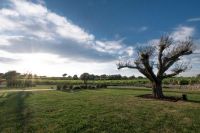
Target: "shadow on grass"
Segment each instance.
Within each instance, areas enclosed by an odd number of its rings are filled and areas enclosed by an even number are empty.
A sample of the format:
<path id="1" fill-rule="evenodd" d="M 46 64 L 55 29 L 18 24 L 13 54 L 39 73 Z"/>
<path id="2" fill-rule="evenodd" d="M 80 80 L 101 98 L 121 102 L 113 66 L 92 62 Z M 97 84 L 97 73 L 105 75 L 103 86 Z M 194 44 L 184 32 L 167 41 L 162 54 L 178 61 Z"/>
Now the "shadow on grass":
<path id="1" fill-rule="evenodd" d="M 56 90 L 58 91 L 72 93 L 76 93 L 86 91 L 100 91 L 108 88 L 97 88 L 95 89 L 82 89 L 68 90 Z"/>
<path id="2" fill-rule="evenodd" d="M 187 102 L 196 103 L 200 103 L 200 101 L 196 100 L 186 100 L 188 101 L 184 101 Z"/>
<path id="3" fill-rule="evenodd" d="M 19 92 L 17 93 L 10 93 L 6 96 L 6 100 L 5 100 L 0 104 L 0 108 L 4 108 L 5 111 L 1 115 L 4 117 L 0 118 L 0 122 L 3 123 L 0 127 L 0 133 L 1 131 L 1 130 L 7 127 L 7 124 L 12 124 L 15 131 L 16 130 L 22 132 L 26 132 L 26 126 L 30 117 L 30 112 L 29 114 L 26 108 L 25 100 L 33 93 L 29 92 Z"/>
<path id="4" fill-rule="evenodd" d="M 151 89 L 152 88 L 141 88 L 143 87 L 135 88 L 122 88 L 118 87 L 120 88 L 110 88 L 108 89 L 119 90 L 127 90 L 138 91 L 145 92 L 147 94 L 151 95 Z M 193 94 L 198 95 L 199 95 L 200 98 L 200 93 L 193 92 L 189 92 L 190 90 L 185 91 L 181 90 L 168 90 L 164 89 L 163 92 L 166 93 L 171 93 L 180 94 L 184 94 L 195 95 Z M 195 100 L 191 99 L 189 99 L 186 101 L 180 99 L 180 101 L 188 102 L 195 103 L 200 103 L 200 99 Z M 135 97 L 139 97 L 141 96 L 139 95 Z M 146 94 L 142 94 L 140 95 L 145 95 Z M 174 98 L 176 96 L 175 94 Z M 167 96 L 169 97 L 168 94 Z M 148 93 L 149 91 L 150 93 Z M 178 99 L 177 101 L 179 101 Z"/>
<path id="5" fill-rule="evenodd" d="M 107 89 L 120 90 L 127 90 L 140 91 L 151 91 L 151 88 L 107 88 Z"/>

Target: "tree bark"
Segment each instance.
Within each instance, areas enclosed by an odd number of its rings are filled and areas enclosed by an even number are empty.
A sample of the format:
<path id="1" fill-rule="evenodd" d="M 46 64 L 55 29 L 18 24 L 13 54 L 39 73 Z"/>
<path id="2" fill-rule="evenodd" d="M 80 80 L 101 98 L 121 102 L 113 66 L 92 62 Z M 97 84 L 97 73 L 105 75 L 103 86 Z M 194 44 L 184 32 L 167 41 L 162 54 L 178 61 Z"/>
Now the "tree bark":
<path id="1" fill-rule="evenodd" d="M 164 98 L 163 92 L 162 89 L 162 82 L 158 81 L 160 82 L 153 82 L 152 84 L 153 94 L 154 98 L 159 98 L 157 99 Z"/>

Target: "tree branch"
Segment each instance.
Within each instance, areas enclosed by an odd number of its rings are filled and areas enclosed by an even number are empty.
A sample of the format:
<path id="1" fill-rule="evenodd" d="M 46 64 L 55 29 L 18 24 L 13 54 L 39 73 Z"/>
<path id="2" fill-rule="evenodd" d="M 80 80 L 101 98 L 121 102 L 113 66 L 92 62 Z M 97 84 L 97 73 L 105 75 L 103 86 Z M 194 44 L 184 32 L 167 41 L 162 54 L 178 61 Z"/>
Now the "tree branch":
<path id="1" fill-rule="evenodd" d="M 179 64 L 177 64 L 173 70 L 172 68 L 172 73 L 171 74 L 167 74 L 163 75 L 163 78 L 166 78 L 173 77 L 181 73 L 186 71 L 188 69 L 188 65 L 183 63 Z"/>
<path id="2" fill-rule="evenodd" d="M 173 41 L 173 39 L 171 37 L 167 36 L 162 36 L 159 42 L 158 49 L 159 50 L 158 55 L 158 68 L 157 77 L 162 77 L 163 71 L 163 59 L 162 61 L 163 55 L 163 51 L 167 48 L 172 45 Z"/>
<path id="3" fill-rule="evenodd" d="M 133 66 L 130 62 L 121 62 L 117 63 L 117 65 L 118 69 L 127 68 L 133 69 L 137 69 L 137 66 Z"/>
<path id="4" fill-rule="evenodd" d="M 177 45 L 171 48 L 172 50 L 167 53 L 167 56 L 166 54 L 164 58 L 163 56 L 163 69 L 162 73 L 165 73 L 172 65 L 173 67 L 173 64 L 179 60 L 181 59 L 179 58 L 185 55 L 189 55 L 192 54 L 193 50 L 193 43 L 191 39 L 188 39 L 188 40 L 180 42 L 178 43 L 180 44 L 175 44 Z"/>
<path id="5" fill-rule="evenodd" d="M 153 54 L 155 50 L 155 48 L 151 46 L 146 46 L 148 47 L 142 47 L 144 48 L 139 51 L 138 62 L 140 62 L 141 65 L 142 63 L 145 69 L 143 69 L 144 72 L 143 73 L 147 74 L 144 76 L 149 75 L 147 76 L 151 81 L 155 81 L 156 83 L 157 79 L 157 78 L 153 71 L 153 65 L 150 65 L 150 57 L 154 55 Z"/>

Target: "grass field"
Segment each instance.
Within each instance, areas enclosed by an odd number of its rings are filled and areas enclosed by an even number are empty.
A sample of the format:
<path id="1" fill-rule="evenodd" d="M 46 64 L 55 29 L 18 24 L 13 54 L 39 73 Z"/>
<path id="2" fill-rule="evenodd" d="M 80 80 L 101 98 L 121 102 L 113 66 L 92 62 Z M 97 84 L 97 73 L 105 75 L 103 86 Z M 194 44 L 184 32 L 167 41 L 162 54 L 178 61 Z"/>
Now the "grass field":
<path id="1" fill-rule="evenodd" d="M 150 89 L 101 89 L 99 90 L 84 90 L 71 93 L 67 92 L 55 91 L 31 92 L 0 92 L 0 132 L 47 132 L 88 133 L 132 133 L 137 132 L 141 133 L 152 132 L 166 132 L 171 133 L 175 132 L 186 133 L 191 132 L 196 133 L 200 131 L 200 91 L 185 91 L 184 93 L 187 93 L 189 98 L 189 102 L 185 102 L 181 101 L 175 102 L 162 101 L 149 99 L 144 99 L 137 97 L 138 95 L 151 93 Z M 165 95 L 180 95 L 183 93 L 177 90 L 166 90 Z"/>

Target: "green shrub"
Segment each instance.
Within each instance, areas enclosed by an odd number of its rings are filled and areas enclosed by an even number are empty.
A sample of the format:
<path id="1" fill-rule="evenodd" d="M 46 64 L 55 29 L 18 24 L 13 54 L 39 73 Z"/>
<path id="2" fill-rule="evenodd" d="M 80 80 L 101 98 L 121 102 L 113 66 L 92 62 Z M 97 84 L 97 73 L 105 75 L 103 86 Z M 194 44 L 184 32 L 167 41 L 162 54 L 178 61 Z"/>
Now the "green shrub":
<path id="1" fill-rule="evenodd" d="M 188 82 L 190 81 L 186 80 L 183 79 L 179 81 L 178 84 L 181 85 L 188 85 L 190 83 Z"/>
<path id="2" fill-rule="evenodd" d="M 72 90 L 80 90 L 82 88 L 79 86 L 73 86 Z"/>
<path id="3" fill-rule="evenodd" d="M 87 86 L 85 85 L 80 85 L 80 88 L 83 89 L 87 89 Z"/>
<path id="4" fill-rule="evenodd" d="M 62 86 L 61 85 L 57 85 L 57 90 L 61 90 Z"/>

